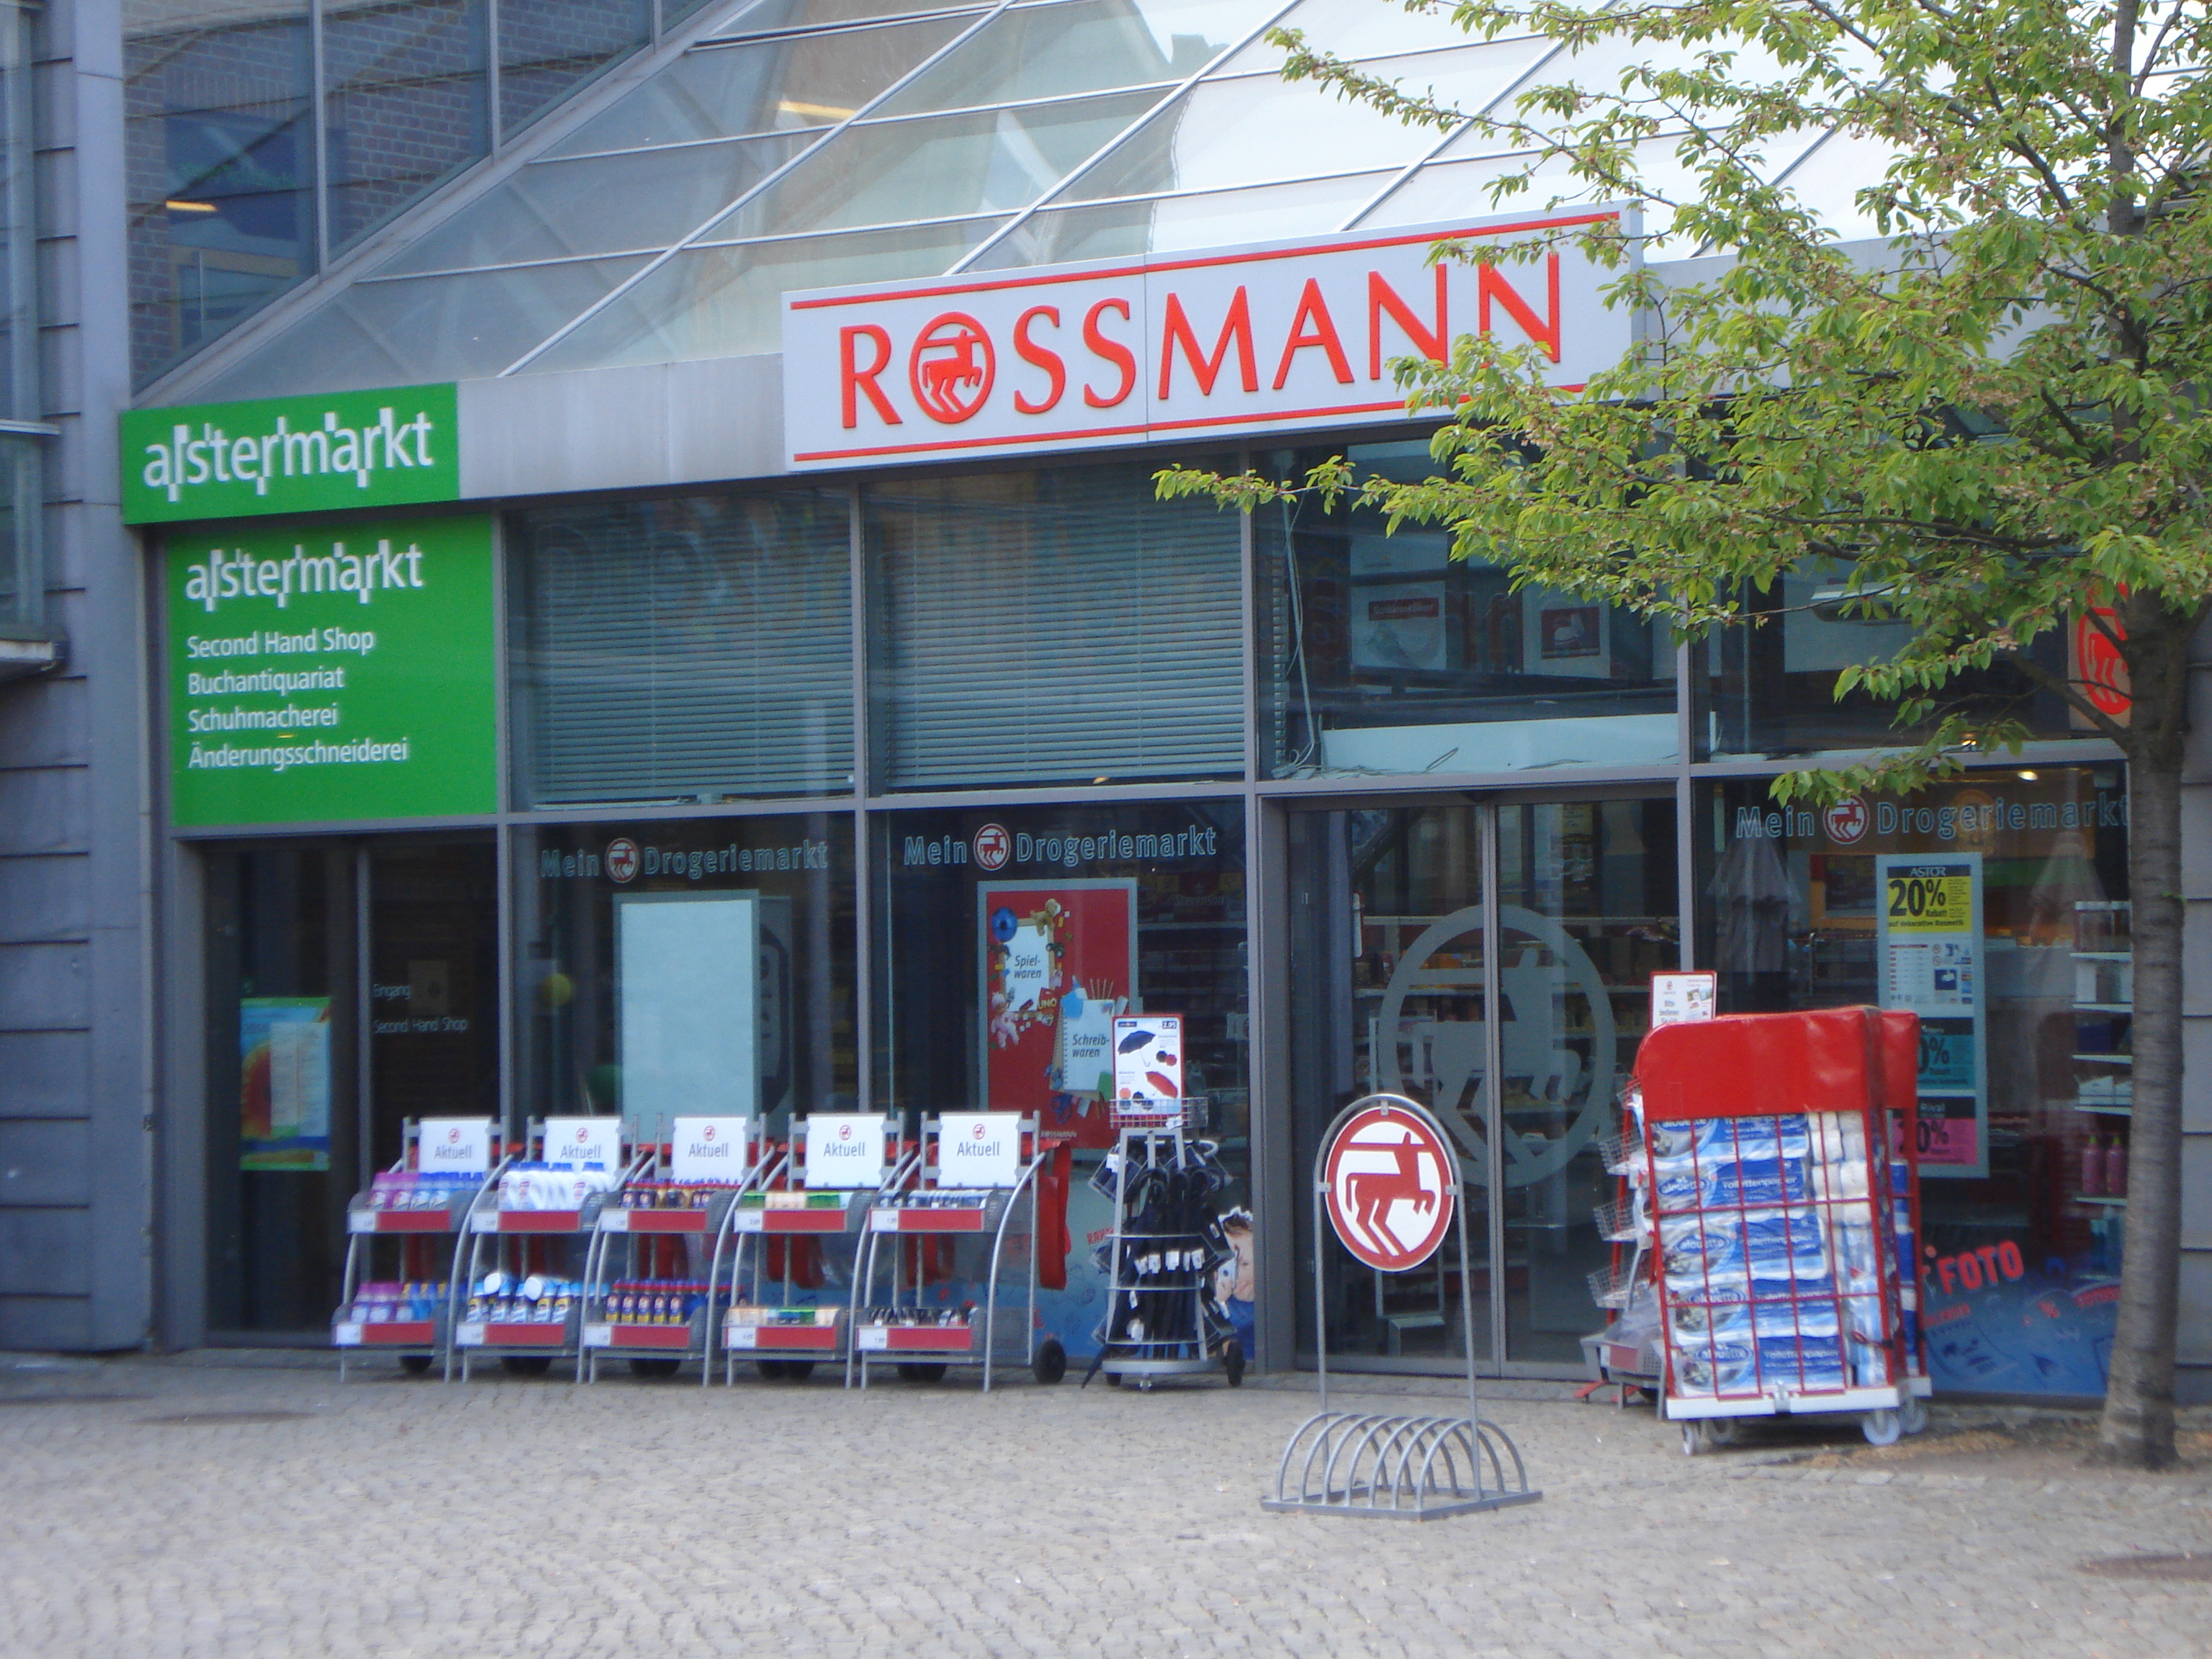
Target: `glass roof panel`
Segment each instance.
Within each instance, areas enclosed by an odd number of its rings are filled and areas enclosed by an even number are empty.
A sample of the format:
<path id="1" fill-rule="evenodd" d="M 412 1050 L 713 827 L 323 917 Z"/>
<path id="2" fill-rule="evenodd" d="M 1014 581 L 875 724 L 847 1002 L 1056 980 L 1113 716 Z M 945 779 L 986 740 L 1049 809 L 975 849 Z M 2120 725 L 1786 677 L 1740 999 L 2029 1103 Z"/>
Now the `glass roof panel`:
<path id="1" fill-rule="evenodd" d="M 1876 237 L 1881 234 L 1872 216 L 1857 206 L 1856 193 L 1880 182 L 1897 154 L 1894 147 L 1881 140 L 1835 131 L 1819 143 L 1788 175 L 1784 182 L 1806 206 L 1817 211 L 1839 240 L 1847 240 Z"/>
<path id="2" fill-rule="evenodd" d="M 823 27 L 838 23 L 948 11 L 978 11 L 988 9 L 981 0 L 748 0 L 714 25 L 702 40 L 738 38 L 770 32 Z"/>
<path id="3" fill-rule="evenodd" d="M 1449 4 L 1435 9 L 1410 9 L 1390 0 L 1305 0 L 1275 26 L 1301 30 L 1310 47 L 1343 57 L 1367 57 L 1462 46 L 1479 40 L 1454 23 Z M 1279 70 L 1287 54 L 1261 39 L 1248 45 L 1224 66 L 1224 73 Z"/>
<path id="4" fill-rule="evenodd" d="M 1271 74 L 1202 83 L 1158 115 L 1070 187 L 1068 200 L 1085 200 L 1179 190 L 1220 188 L 1326 173 L 1410 164 L 1436 146 L 1442 136 L 1304 83 L 1286 84 Z M 1370 67 L 1413 89 L 1428 88 L 1463 107 L 1480 107 L 1501 92 L 1536 58 L 1539 47 L 1531 42 L 1506 41 L 1381 62 Z"/>
<path id="5" fill-rule="evenodd" d="M 821 126 L 842 120 L 972 24 L 973 17 L 953 16 L 689 52 L 556 145 L 548 154 L 558 156 Z"/>
<path id="6" fill-rule="evenodd" d="M 643 265 L 644 258 L 526 267 L 514 270 L 356 284 L 295 323 L 195 394 L 210 398 L 248 398 L 493 375 Z"/>
<path id="7" fill-rule="evenodd" d="M 969 270 L 993 270 L 1274 240 L 1334 232 L 1396 175 L 1388 171 L 1242 190 L 1041 211 L 988 251 Z"/>
<path id="8" fill-rule="evenodd" d="M 1638 67 L 1662 68 L 1688 65 L 1704 48 L 1692 49 L 1677 44 L 1631 41 L 1624 37 L 1606 37 L 1576 54 L 1553 56 L 1526 76 L 1526 84 L 1516 88 L 1516 99 L 1490 112 L 1498 119 L 1510 119 L 1521 113 L 1517 103 L 1536 87 L 1572 85 L 1606 94 L 1620 94 L 1624 71 Z M 1753 48 L 1737 48 L 1732 76 L 1741 82 L 1762 82 L 1783 73 L 1772 57 Z M 1502 147 L 1498 138 L 1472 130 L 1454 141 L 1442 154 L 1452 157 L 1496 152 Z M 1652 112 L 1666 119 L 1665 110 L 1655 107 Z M 1639 92 L 1629 96 L 1640 100 L 1650 94 Z"/>
<path id="9" fill-rule="evenodd" d="M 1006 221 L 989 217 L 952 223 L 687 250 L 678 253 L 528 366 L 533 371 L 681 361 L 776 351 L 780 349 L 781 297 L 785 291 L 927 276 L 943 272 Z"/>
<path id="10" fill-rule="evenodd" d="M 1013 8 L 993 21 L 944 61 L 932 67 L 872 114 L 902 115 L 1185 79 L 1257 25 L 1273 9 L 1273 0 L 1073 0 L 1069 3 Z"/>
<path id="11" fill-rule="evenodd" d="M 642 250 L 658 252 L 683 239 L 804 148 L 807 136 L 790 135 L 532 164 L 428 232 L 376 271 L 378 276 L 503 264 L 531 260 Z"/>
<path id="12" fill-rule="evenodd" d="M 1146 91 L 997 111 L 953 114 L 849 126 L 708 233 L 703 240 L 730 240 L 1018 209 L 1028 205 L 1157 102 L 1160 94 Z"/>

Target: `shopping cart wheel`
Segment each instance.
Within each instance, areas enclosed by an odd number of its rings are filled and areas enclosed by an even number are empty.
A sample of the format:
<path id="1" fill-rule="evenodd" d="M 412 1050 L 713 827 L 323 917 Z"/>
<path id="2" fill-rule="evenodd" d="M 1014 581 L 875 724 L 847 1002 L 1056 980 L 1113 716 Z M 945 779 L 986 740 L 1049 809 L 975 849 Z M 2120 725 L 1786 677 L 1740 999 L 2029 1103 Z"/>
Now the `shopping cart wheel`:
<path id="1" fill-rule="evenodd" d="M 512 1376 L 543 1376 L 550 1372 L 552 1364 L 551 1355 L 502 1355 L 501 1363 L 503 1370 Z"/>
<path id="2" fill-rule="evenodd" d="M 680 1369 L 682 1362 L 675 1358 L 633 1357 L 629 1359 L 629 1367 L 633 1376 L 643 1379 L 647 1378 L 664 1379 L 675 1376 Z"/>
<path id="3" fill-rule="evenodd" d="M 1032 1358 L 1032 1372 L 1037 1382 L 1048 1386 L 1058 1384 L 1065 1376 L 1067 1367 L 1066 1355 L 1061 1343 L 1048 1337 L 1038 1346 Z"/>
<path id="4" fill-rule="evenodd" d="M 1929 1409 L 1926 1400 L 1914 1395 L 1905 1400 L 1898 1410 L 1903 1432 L 1909 1436 L 1917 1436 L 1925 1431 L 1930 1425 Z"/>
<path id="5" fill-rule="evenodd" d="M 1686 1422 L 1681 1425 L 1681 1441 L 1684 1455 L 1695 1457 L 1706 1448 L 1698 1422 Z"/>
<path id="6" fill-rule="evenodd" d="M 782 1375 L 785 1380 L 795 1382 L 804 1381 L 811 1376 L 817 1362 L 809 1359 L 785 1360 Z"/>
<path id="7" fill-rule="evenodd" d="M 902 1380 L 910 1383 L 923 1384 L 941 1382 L 947 1374 L 948 1367 L 946 1362 L 906 1361 L 898 1363 L 897 1372 Z"/>
<path id="8" fill-rule="evenodd" d="M 1867 1413 L 1862 1419 L 1863 1432 L 1868 1443 L 1878 1448 L 1896 1444 L 1905 1431 L 1899 1412 L 1891 1409 L 1881 1409 Z"/>
<path id="9" fill-rule="evenodd" d="M 408 1376 L 418 1377 L 428 1374 L 433 1363 L 433 1356 L 427 1354 L 410 1353 L 400 1356 L 400 1363 L 403 1371 Z"/>
<path id="10" fill-rule="evenodd" d="M 1241 1343 L 1232 1337 L 1223 1344 L 1222 1355 L 1226 1382 L 1231 1388 L 1240 1388 L 1244 1377 L 1246 1362 Z"/>
<path id="11" fill-rule="evenodd" d="M 1726 1448 L 1738 1443 L 1741 1425 L 1738 1419 L 1725 1418 L 1703 1419 L 1701 1425 L 1707 1445 L 1715 1448 Z"/>

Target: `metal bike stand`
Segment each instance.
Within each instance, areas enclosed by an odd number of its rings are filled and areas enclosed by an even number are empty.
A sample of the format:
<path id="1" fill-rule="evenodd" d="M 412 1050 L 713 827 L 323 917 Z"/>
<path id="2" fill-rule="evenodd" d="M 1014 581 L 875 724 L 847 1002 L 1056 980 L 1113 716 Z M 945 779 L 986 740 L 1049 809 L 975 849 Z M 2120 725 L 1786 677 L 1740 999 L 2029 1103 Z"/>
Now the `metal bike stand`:
<path id="1" fill-rule="evenodd" d="M 943 1119 L 932 1116 L 922 1123 L 919 1156 L 877 1197 L 854 1278 L 850 1316 L 853 1335 L 847 1362 L 847 1385 L 867 1389 L 872 1367 L 895 1363 L 903 1376 L 919 1377 L 926 1366 L 931 1381 L 949 1366 L 980 1367 L 984 1393 L 991 1389 L 994 1366 L 1019 1361 L 1042 1382 L 1055 1383 L 1066 1374 L 1066 1352 L 1057 1340 L 1036 1338 L 1038 1176 L 1057 1146 L 1046 1143 L 1034 1118 L 1014 1118 L 1010 1127 L 1027 1152 L 1011 1187 L 949 1188 L 942 1185 Z M 981 1243 L 987 1236 L 988 1267 L 984 1300 L 964 1323 L 925 1322 L 918 1274 L 908 1283 L 903 1242 L 919 1238 Z M 1003 1258 L 1007 1238 L 1025 1236 L 1030 1245 L 1019 1340 L 1001 1345 L 999 1322 Z M 889 1285 L 886 1301 L 874 1301 L 879 1273 Z"/>
<path id="2" fill-rule="evenodd" d="M 464 1247 L 456 1251 L 456 1273 L 452 1292 L 455 1312 L 488 1270 L 487 1260 L 510 1273 L 530 1240 L 559 1238 L 584 1241 L 587 1265 L 599 1213 L 610 1196 L 649 1165 L 653 1154 L 651 1147 L 626 1155 L 613 1188 L 588 1194 L 576 1210 L 503 1210 L 498 1205 L 499 1181 L 496 1173 L 468 1212 Z M 580 1361 L 583 1297 L 579 1294 L 563 1318 L 555 1322 L 456 1319 L 452 1328 L 461 1382 L 470 1381 L 476 1358 L 567 1359 Z M 544 1125 L 535 1119 L 527 1126 L 524 1146 L 543 1149 Z M 499 1173 L 509 1171 L 518 1160 L 506 1160 Z"/>
<path id="3" fill-rule="evenodd" d="M 1197 1146 L 1191 1128 L 1206 1107 L 1202 1098 L 1159 1102 L 1157 1108 L 1135 1109 L 1115 1106 L 1113 1121 L 1118 1130 L 1114 1223 L 1109 1243 L 1108 1316 L 1100 1355 L 1091 1370 L 1148 1392 L 1160 1379 L 1221 1373 L 1231 1387 L 1241 1386 L 1244 1369 L 1242 1347 L 1232 1335 L 1216 1352 L 1208 1352 L 1201 1301 L 1210 1267 L 1187 1266 L 1152 1272 L 1143 1267 L 1148 1258 L 1165 1253 L 1192 1254 L 1205 1249 L 1204 1236 L 1190 1228 L 1155 1233 L 1131 1231 L 1128 1198 L 1139 1174 L 1194 1168 Z M 1170 1297 L 1188 1297 L 1188 1319 Z"/>
<path id="4" fill-rule="evenodd" d="M 374 1203 L 372 1188 L 353 1196 L 347 1211 L 348 1243 L 338 1308 L 332 1319 L 332 1343 L 339 1352 L 341 1382 L 348 1379 L 354 1357 L 362 1349 L 396 1356 L 409 1370 L 422 1374 L 446 1356 L 451 1332 L 450 1257 L 442 1270 L 410 1280 L 405 1263 L 427 1241 L 454 1241 L 480 1188 L 458 1187 L 445 1203 L 434 1208 L 379 1208 Z M 388 1240 L 398 1243 L 402 1280 L 435 1287 L 434 1305 L 428 1319 L 363 1320 L 356 1316 L 359 1291 L 374 1267 L 378 1243 Z M 410 1155 L 417 1147 L 419 1131 L 415 1119 L 403 1122 L 401 1158 L 385 1174 L 410 1174 Z"/>
<path id="5" fill-rule="evenodd" d="M 1436 1203 L 1449 1202 L 1458 1246 L 1462 1332 L 1474 1330 L 1467 1213 L 1460 1171 L 1446 1129 L 1425 1108 L 1402 1096 L 1373 1093 L 1345 1107 L 1324 1134 L 1316 1162 L 1312 1196 L 1320 1409 L 1295 1431 L 1285 1448 L 1273 1497 L 1261 1499 L 1264 1509 L 1310 1514 L 1424 1521 L 1535 1502 L 1542 1494 L 1529 1487 L 1522 1460 L 1509 1434 L 1480 1415 L 1472 1341 L 1468 1341 L 1465 1414 L 1407 1415 L 1334 1411 L 1328 1405 L 1326 1250 L 1330 1231 L 1324 1219 L 1324 1201 L 1331 1193 L 1330 1169 L 1340 1136 L 1356 1132 L 1362 1118 L 1380 1108 L 1423 1125 L 1440 1167 Z M 1434 1245 L 1401 1270 L 1368 1262 L 1385 1271 L 1411 1271 L 1433 1253 Z"/>
<path id="6" fill-rule="evenodd" d="M 738 1361 L 752 1358 L 763 1376 L 799 1381 L 821 1363 L 841 1364 L 849 1357 L 848 1306 L 830 1298 L 806 1304 L 797 1302 L 791 1245 L 804 1238 L 850 1242 L 855 1279 L 864 1228 L 875 1197 L 902 1181 L 920 1156 L 918 1146 L 902 1145 L 894 1119 L 882 1118 L 884 1156 L 879 1164 L 854 1174 L 861 1185 L 810 1185 L 806 1150 L 814 1120 L 795 1122 L 788 1141 L 763 1156 L 755 1177 L 737 1195 L 726 1213 L 717 1246 L 718 1266 L 726 1238 L 729 1264 L 727 1291 L 709 1304 L 718 1325 L 725 1386 L 734 1385 Z M 773 1238 L 786 1241 L 783 1273 L 776 1279 L 767 1272 L 767 1246 Z M 735 1301 L 742 1288 L 750 1286 L 750 1300 L 742 1304 Z"/>

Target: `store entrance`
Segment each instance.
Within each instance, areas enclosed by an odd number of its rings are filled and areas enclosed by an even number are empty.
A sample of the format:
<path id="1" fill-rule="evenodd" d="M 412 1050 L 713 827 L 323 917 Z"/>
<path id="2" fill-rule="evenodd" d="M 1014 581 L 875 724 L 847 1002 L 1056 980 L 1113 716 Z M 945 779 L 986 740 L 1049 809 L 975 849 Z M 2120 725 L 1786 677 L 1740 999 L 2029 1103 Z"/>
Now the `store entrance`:
<path id="1" fill-rule="evenodd" d="M 1591 1212 L 1606 1193 L 1595 1139 L 1607 1121 L 1647 1022 L 1650 973 L 1680 964 L 1674 802 L 1671 795 L 1468 803 L 1463 798 L 1295 811 L 1289 815 L 1291 1056 L 1296 1171 L 1309 1170 L 1327 1123 L 1343 1103 L 1375 1090 L 1405 1093 L 1437 1110 L 1455 1139 L 1469 1200 L 1476 1329 L 1462 1330 L 1455 1263 L 1395 1279 L 1372 1273 L 1331 1242 L 1322 1285 L 1331 1362 L 1382 1369 L 1442 1369 L 1473 1355 L 1491 1368 L 1556 1371 L 1580 1365 L 1579 1337 L 1603 1323 L 1587 1279 L 1608 1257 Z M 1298 1296 L 1300 1351 L 1310 1360 L 1319 1341 L 1310 1277 Z M 1313 1272 L 1310 1233 L 1298 1245 L 1302 1276 Z"/>
<path id="2" fill-rule="evenodd" d="M 209 1282 L 207 1325 L 216 1340 L 265 1340 L 324 1334 L 341 1289 L 346 1202 L 374 1170 L 398 1158 L 404 1121 L 423 1115 L 499 1116 L 495 844 L 483 838 L 283 839 L 210 848 L 204 854 Z"/>

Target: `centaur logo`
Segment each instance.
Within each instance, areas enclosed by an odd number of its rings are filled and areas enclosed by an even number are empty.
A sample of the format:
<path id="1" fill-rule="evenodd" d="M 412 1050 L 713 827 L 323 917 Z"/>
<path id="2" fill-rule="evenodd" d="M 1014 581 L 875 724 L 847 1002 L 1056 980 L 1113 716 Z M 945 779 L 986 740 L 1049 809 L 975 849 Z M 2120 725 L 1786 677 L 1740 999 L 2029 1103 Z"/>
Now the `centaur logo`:
<path id="1" fill-rule="evenodd" d="M 611 879 L 619 884 L 625 884 L 635 878 L 639 866 L 639 849 L 634 840 L 626 836 L 618 836 L 608 842 L 605 855 L 605 868 Z"/>
<path id="2" fill-rule="evenodd" d="M 1628 347 L 1631 318 L 1601 303 L 1601 271 L 1572 244 L 1577 230 L 1623 217 L 1611 208 L 1542 218 L 1469 223 L 1202 254 L 787 295 L 783 323 L 786 423 L 793 466 L 1076 446 L 1196 432 L 1371 423 L 1404 409 L 1389 365 L 1400 357 L 1448 358 L 1455 339 L 1471 334 L 1535 350 L 1553 384 L 1571 390 Z M 1563 232 L 1559 247 L 1532 260 L 1428 264 L 1430 246 L 1444 236 L 1505 246 Z"/>

